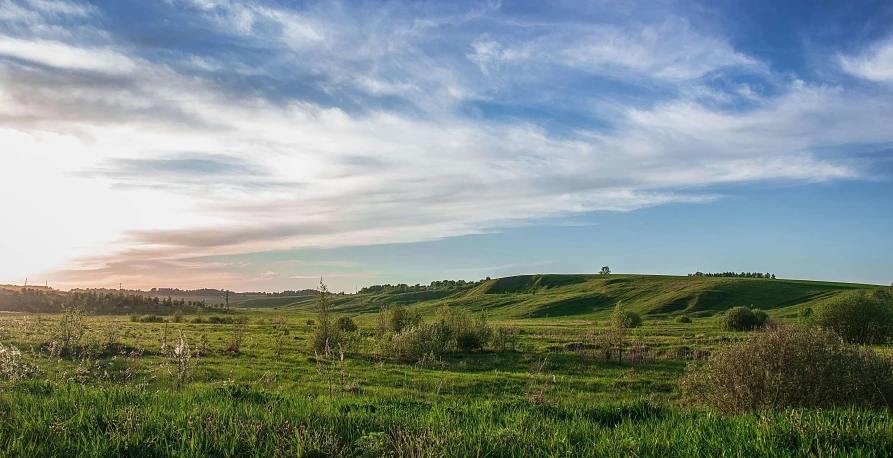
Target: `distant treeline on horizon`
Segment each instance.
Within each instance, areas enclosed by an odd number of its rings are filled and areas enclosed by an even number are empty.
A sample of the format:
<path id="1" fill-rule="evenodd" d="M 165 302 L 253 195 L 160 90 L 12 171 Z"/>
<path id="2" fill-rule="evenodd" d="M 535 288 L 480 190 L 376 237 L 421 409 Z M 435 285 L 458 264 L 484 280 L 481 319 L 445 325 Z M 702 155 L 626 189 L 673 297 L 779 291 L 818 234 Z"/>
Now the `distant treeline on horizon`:
<path id="1" fill-rule="evenodd" d="M 706 273 L 698 271 L 698 272 L 688 274 L 688 276 L 705 277 L 725 277 L 748 278 L 757 278 L 776 279 L 775 274 L 755 272 L 742 272 L 738 273 L 734 272 Z"/>

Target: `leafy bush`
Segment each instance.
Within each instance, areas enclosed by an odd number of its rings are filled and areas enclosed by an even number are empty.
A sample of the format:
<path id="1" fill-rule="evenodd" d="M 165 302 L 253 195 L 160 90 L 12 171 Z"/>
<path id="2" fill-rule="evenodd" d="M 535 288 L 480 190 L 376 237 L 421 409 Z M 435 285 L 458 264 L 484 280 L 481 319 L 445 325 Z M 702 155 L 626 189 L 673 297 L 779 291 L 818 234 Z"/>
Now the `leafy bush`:
<path id="1" fill-rule="evenodd" d="M 471 314 L 465 309 L 453 308 L 445 306 L 437 311 L 437 320 L 449 327 L 451 332 L 450 336 L 454 340 L 455 348 L 462 352 L 477 351 L 482 349 L 492 340 L 493 334 L 491 327 L 487 323 L 486 313 L 482 312 L 477 318 L 473 318 Z"/>
<path id="2" fill-rule="evenodd" d="M 683 316 L 678 316 L 675 320 L 676 324 L 677 323 L 683 324 L 692 323 L 692 319 L 685 315 L 681 315 Z"/>
<path id="3" fill-rule="evenodd" d="M 755 324 L 755 328 L 761 328 L 765 326 L 769 322 L 769 318 L 768 314 L 760 309 L 753 309 L 752 311 L 754 316 Z"/>
<path id="4" fill-rule="evenodd" d="M 336 322 L 337 328 L 341 331 L 349 333 L 357 330 L 358 328 L 352 317 L 343 316 L 338 318 Z"/>
<path id="5" fill-rule="evenodd" d="M 420 313 L 416 310 L 402 305 L 395 305 L 383 309 L 379 314 L 378 332 L 380 336 L 386 333 L 399 333 L 408 328 L 419 326 L 422 322 Z"/>
<path id="6" fill-rule="evenodd" d="M 689 365 L 681 384 L 683 396 L 691 402 L 708 406 L 727 413 L 735 413 L 757 410 L 775 410 L 791 407 L 819 408 L 852 406 L 869 407 L 886 407 L 893 398 L 893 362 L 868 351 L 847 344 L 831 331 L 813 327 L 784 326 L 753 334 L 748 340 L 715 351 L 705 364 L 693 363 Z"/>
<path id="7" fill-rule="evenodd" d="M 869 294 L 859 292 L 841 295 L 836 297 L 818 309 L 814 317 L 817 325 L 834 331 L 848 342 L 864 344 L 876 344 L 886 342 L 893 334 L 893 301 L 882 291 Z"/>
<path id="8" fill-rule="evenodd" d="M 639 327 L 641 326 L 643 321 L 640 315 L 634 312 L 624 310 L 620 302 L 618 303 L 612 316 L 612 320 L 615 327 L 625 329 Z"/>
<path id="9" fill-rule="evenodd" d="M 730 331 L 750 331 L 763 326 L 768 319 L 768 315 L 764 312 L 758 309 L 756 311 L 746 307 L 739 306 L 728 309 L 722 319 L 721 325 L 723 329 Z"/>
<path id="10" fill-rule="evenodd" d="M 452 332 L 446 324 L 442 323 L 424 324 L 406 329 L 396 334 L 387 333 L 381 343 L 381 350 L 383 354 L 409 361 L 417 361 L 423 357 L 430 355 L 438 356 L 451 351 L 453 347 Z"/>
<path id="11" fill-rule="evenodd" d="M 814 312 L 813 308 L 807 306 L 799 309 L 797 315 L 798 321 L 804 324 L 809 324 L 813 322 L 814 316 Z"/>

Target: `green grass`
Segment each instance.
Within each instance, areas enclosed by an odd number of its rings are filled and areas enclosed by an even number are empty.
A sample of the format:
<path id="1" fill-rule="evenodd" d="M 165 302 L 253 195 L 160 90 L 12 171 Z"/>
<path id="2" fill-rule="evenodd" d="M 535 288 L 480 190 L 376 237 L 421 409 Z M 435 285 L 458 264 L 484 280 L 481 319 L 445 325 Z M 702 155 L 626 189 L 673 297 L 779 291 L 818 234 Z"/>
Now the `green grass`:
<path id="1" fill-rule="evenodd" d="M 839 294 L 855 289 L 872 289 L 880 286 L 842 283 L 740 278 L 684 277 L 641 275 L 526 275 L 489 280 L 473 288 L 463 289 L 380 294 L 337 295 L 335 303 L 338 311 L 349 314 L 373 313 L 389 305 L 413 305 L 429 315 L 441 305 L 457 306 L 475 311 L 486 310 L 492 318 L 512 320 L 539 319 L 543 318 L 597 320 L 606 319 L 617 303 L 622 302 L 627 310 L 654 317 L 672 316 L 697 312 L 706 315 L 713 315 L 735 306 L 744 305 L 771 311 L 774 316 L 795 316 L 800 307 L 817 305 Z M 282 302 L 284 308 L 298 313 L 311 311 L 312 298 L 301 301 Z"/>
<path id="2" fill-rule="evenodd" d="M 682 457 L 705 456 L 889 456 L 893 451 L 893 423 L 887 413 L 852 411 L 812 411 L 796 410 L 725 418 L 711 414 L 677 409 L 643 400 L 598 405 L 564 404 L 537 404 L 507 400 L 420 402 L 388 396 L 310 397 L 232 386 L 172 393 L 126 388 L 102 389 L 27 383 L 14 386 L 0 396 L 0 454 L 7 456 L 235 456 L 258 457 L 312 456 L 529 456 L 546 457 L 615 456 Z"/>
<path id="3" fill-rule="evenodd" d="M 0 314 L 0 343 L 23 350 L 19 363 L 35 369 L 20 381 L 0 381 L 0 456 L 702 456 L 893 456 L 893 423 L 889 411 L 849 410 L 791 410 L 724 417 L 690 407 L 680 398 L 679 379 L 692 361 L 748 335 L 720 330 L 717 313 L 733 305 L 752 305 L 769 311 L 774 320 L 790 320 L 803 305 L 815 305 L 846 290 L 871 286 L 779 280 L 611 275 L 549 275 L 500 278 L 467 289 L 333 296 L 338 313 L 354 316 L 360 328 L 342 359 L 316 355 L 309 347 L 313 298 L 254 298 L 224 315 L 247 320 L 239 353 L 224 352 L 239 324 L 135 323 L 122 316 L 87 317 L 87 331 L 74 355 L 59 358 L 48 353 L 60 317 L 53 315 Z M 438 306 L 463 307 L 473 311 L 486 310 L 492 325 L 514 325 L 522 329 L 516 351 L 461 353 L 424 361 L 400 361 L 381 357 L 375 335 L 377 310 L 396 303 L 417 306 L 429 322 Z M 644 327 L 626 332 L 624 365 L 604 358 L 597 342 L 617 301 L 645 316 Z M 176 392 L 168 360 L 160 353 L 163 334 L 169 343 L 182 329 L 194 351 L 204 339 L 208 352 L 195 360 L 186 388 Z M 689 323 L 676 323 L 674 317 L 700 311 Z M 277 356 L 277 334 L 283 345 Z M 889 346 L 875 349 L 890 354 Z"/>

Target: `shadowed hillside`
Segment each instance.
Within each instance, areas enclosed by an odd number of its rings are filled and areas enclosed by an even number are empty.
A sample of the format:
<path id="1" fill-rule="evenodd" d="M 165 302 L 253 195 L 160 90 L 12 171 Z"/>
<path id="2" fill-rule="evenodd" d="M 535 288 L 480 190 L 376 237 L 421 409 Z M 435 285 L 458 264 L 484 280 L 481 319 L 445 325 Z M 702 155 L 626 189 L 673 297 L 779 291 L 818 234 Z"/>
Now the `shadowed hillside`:
<path id="1" fill-rule="evenodd" d="M 818 304 L 848 290 L 880 288 L 870 285 L 775 279 L 655 276 L 650 275 L 524 275 L 488 280 L 469 287 L 426 291 L 346 295 L 334 296 L 335 308 L 342 313 L 372 313 L 390 305 L 416 305 L 424 313 L 431 312 L 442 305 L 457 306 L 475 311 L 486 310 L 493 318 L 566 318 L 577 319 L 604 318 L 621 301 L 627 309 L 651 316 L 671 316 L 681 314 L 711 315 L 735 306 L 744 305 L 773 311 L 773 315 L 794 315 L 800 306 Z M 279 298 L 262 301 L 267 305 L 295 311 L 310 311 L 313 303 L 312 298 Z M 249 300 L 238 305 L 249 307 L 261 305 Z"/>

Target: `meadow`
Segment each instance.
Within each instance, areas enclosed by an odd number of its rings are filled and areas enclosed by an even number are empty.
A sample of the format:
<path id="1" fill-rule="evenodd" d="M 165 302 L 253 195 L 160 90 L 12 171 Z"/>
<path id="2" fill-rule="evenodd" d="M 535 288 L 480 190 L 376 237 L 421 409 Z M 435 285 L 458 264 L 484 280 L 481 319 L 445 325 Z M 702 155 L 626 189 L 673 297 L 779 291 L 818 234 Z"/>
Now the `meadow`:
<path id="1" fill-rule="evenodd" d="M 341 334 L 340 345 L 316 350 L 312 341 L 320 322 L 313 297 L 255 297 L 234 304 L 227 310 L 209 307 L 159 314 L 0 313 L 0 455 L 5 456 L 772 456 L 893 456 L 893 422 L 889 410 L 847 406 L 831 408 L 792 408 L 729 414 L 690 402 L 679 389 L 687 367 L 698 367 L 719 349 L 750 338 L 751 333 L 725 330 L 718 326 L 725 310 L 743 304 L 764 309 L 774 323 L 797 323 L 803 309 L 817 307 L 843 293 L 877 286 L 742 278 L 553 275 L 513 277 L 439 288 L 396 286 L 359 294 L 330 296 L 334 317 L 350 317 L 358 328 Z M 385 351 L 381 312 L 400 307 L 416 312 L 424 323 L 435 323 L 445 310 L 484 325 L 490 336 L 479 349 L 425 353 L 418 357 Z M 618 303 L 645 318 L 642 327 L 618 330 L 611 320 Z M 76 333 L 68 345 L 62 345 L 61 330 L 72 330 Z M 888 345 L 873 345 L 873 351 L 890 356 Z"/>

